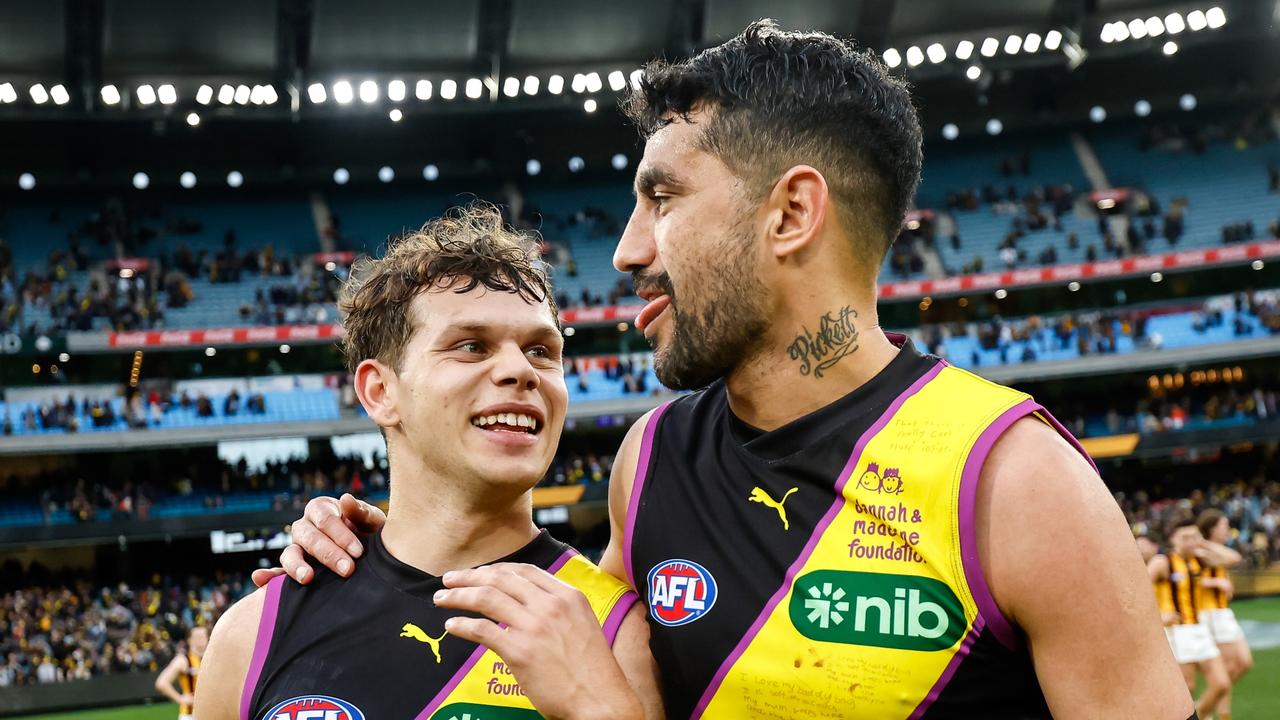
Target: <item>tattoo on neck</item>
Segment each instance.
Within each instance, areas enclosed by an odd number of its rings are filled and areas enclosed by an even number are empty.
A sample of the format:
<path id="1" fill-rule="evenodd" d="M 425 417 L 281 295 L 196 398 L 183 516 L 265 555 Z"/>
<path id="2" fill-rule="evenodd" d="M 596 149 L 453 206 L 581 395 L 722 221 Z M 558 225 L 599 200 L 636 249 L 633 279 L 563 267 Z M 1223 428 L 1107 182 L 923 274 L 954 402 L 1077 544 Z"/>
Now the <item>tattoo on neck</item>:
<path id="1" fill-rule="evenodd" d="M 811 333 L 805 326 L 788 348 L 791 359 L 799 361 L 801 374 L 807 376 L 811 374 L 816 378 L 821 379 L 825 372 L 845 357 L 855 352 L 858 348 L 858 332 L 852 322 L 859 314 L 847 305 L 837 311 L 829 311 L 820 319 L 817 333 Z"/>

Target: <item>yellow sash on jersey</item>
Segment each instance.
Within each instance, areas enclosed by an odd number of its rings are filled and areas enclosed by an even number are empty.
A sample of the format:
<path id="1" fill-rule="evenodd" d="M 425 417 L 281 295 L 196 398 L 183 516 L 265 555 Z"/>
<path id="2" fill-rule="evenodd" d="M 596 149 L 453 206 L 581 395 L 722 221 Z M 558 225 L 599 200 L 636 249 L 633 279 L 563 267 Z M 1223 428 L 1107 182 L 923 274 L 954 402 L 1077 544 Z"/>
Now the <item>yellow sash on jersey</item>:
<path id="1" fill-rule="evenodd" d="M 511 671 L 495 652 L 480 645 L 450 682 L 418 716 L 419 720 L 461 718 L 467 717 L 486 720 L 522 720 L 542 717 L 524 695 Z M 575 553 L 551 574 L 583 592 L 589 601 L 603 630 L 611 642 L 623 617 L 636 599 L 635 593 L 625 584 Z"/>
<path id="2" fill-rule="evenodd" d="M 1008 644 L 1016 644 L 1013 632 L 990 598 L 977 559 L 971 514 L 976 477 L 993 442 L 1014 421 L 1041 409 L 1026 395 L 942 363 L 896 401 L 858 443 L 841 477 L 843 499 L 834 503 L 770 604 L 727 661 L 703 697 L 693 717 L 740 720 L 751 718 L 906 718 L 922 712 L 941 690 L 984 626 Z"/>

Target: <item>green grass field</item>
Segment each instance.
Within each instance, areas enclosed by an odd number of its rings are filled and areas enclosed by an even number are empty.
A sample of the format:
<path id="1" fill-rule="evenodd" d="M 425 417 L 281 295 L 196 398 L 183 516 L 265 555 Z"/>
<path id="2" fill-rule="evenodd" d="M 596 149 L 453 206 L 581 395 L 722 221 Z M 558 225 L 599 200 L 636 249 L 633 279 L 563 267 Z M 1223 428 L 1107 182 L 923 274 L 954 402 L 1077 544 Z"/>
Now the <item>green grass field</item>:
<path id="1" fill-rule="evenodd" d="M 1247 720 L 1280 718 L 1280 647 L 1254 651 L 1255 664 L 1253 669 L 1235 689 L 1233 717 L 1237 720 Z M 178 710 L 173 704 L 157 704 L 52 715 L 32 716 L 23 720 L 123 720 L 176 720 Z M 1252 620 L 1280 624 L 1280 597 L 1255 600 L 1241 600 L 1232 605 L 1240 620 Z"/>

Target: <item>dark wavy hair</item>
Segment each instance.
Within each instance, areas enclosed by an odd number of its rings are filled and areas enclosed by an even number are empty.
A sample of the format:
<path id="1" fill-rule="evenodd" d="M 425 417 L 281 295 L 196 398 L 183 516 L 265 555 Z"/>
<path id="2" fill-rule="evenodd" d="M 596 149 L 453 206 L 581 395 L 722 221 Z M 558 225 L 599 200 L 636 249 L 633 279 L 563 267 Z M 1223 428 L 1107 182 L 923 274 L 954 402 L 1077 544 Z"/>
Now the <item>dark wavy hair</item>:
<path id="1" fill-rule="evenodd" d="M 714 110 L 701 133 L 700 148 L 720 158 L 761 199 L 786 170 L 800 163 L 820 170 L 839 202 L 842 218 L 853 235 L 866 237 L 871 247 L 857 248 L 873 255 L 867 259 L 877 266 L 897 235 L 920 179 L 922 160 L 920 123 L 905 82 L 892 76 L 874 52 L 857 49 L 853 43 L 819 32 L 786 32 L 767 19 L 751 23 L 741 35 L 679 63 L 656 60 L 645 66 L 640 83 L 623 102 L 624 110 L 645 139 L 677 117 L 688 120 L 690 113 L 706 108 Z"/>
<path id="2" fill-rule="evenodd" d="M 340 345 L 348 371 L 353 372 L 364 359 L 379 359 L 400 373 L 404 350 L 416 328 L 410 313 L 411 300 L 421 292 L 434 287 L 447 287 L 461 294 L 482 286 L 489 290 L 516 294 L 530 304 L 548 303 L 554 321 L 560 322 L 548 275 L 538 255 L 536 239 L 506 225 L 497 206 L 480 202 L 454 209 L 442 217 L 430 220 L 419 230 L 392 240 L 382 259 L 363 258 L 354 265 L 337 301 L 344 334 Z"/>

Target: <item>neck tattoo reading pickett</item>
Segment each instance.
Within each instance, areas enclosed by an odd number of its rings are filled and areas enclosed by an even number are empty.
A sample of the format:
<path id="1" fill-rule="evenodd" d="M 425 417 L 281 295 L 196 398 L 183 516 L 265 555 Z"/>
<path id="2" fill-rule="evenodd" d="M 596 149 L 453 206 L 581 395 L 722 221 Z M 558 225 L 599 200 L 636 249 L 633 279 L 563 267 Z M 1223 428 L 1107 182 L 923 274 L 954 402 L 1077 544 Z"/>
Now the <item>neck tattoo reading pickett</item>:
<path id="1" fill-rule="evenodd" d="M 802 375 L 812 375 L 816 378 L 822 378 L 825 371 L 858 349 L 858 332 L 851 321 L 859 314 L 849 306 L 845 306 L 835 313 L 828 312 L 820 320 L 817 334 L 811 333 L 802 325 L 802 332 L 788 348 L 790 357 L 800 362 L 800 371 Z"/>

